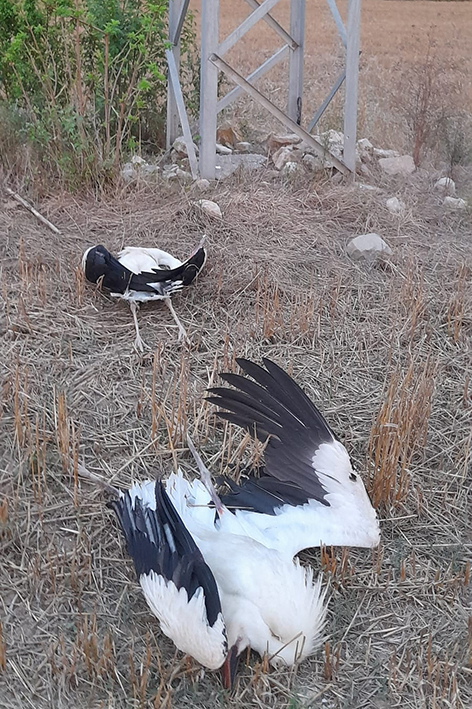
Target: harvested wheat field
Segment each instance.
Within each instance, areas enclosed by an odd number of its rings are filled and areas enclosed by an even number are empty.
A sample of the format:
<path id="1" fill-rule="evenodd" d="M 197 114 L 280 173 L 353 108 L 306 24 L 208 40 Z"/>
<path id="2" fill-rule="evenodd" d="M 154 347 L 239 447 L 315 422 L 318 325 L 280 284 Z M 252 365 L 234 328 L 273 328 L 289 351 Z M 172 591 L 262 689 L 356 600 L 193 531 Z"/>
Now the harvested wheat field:
<path id="1" fill-rule="evenodd" d="M 263 176 L 257 181 L 234 178 L 214 189 L 225 221 L 202 223 L 181 190 L 134 191 L 93 204 L 66 198 L 44 201 L 41 209 L 64 233 L 56 236 L 19 207 L 3 204 L 0 239 L 3 283 L 1 464 L 2 594 L 1 695 L 3 707 L 297 707 L 470 707 L 471 698 L 470 545 L 471 265 L 470 223 L 466 217 L 444 213 L 427 180 L 415 179 L 405 215 L 399 220 L 384 208 L 385 194 L 328 184 L 284 185 Z M 321 409 L 350 452 L 380 510 L 382 542 L 378 550 L 335 549 L 302 554 L 330 586 L 328 637 L 324 650 L 293 671 L 269 671 L 255 654 L 245 658 L 234 699 L 225 696 L 217 673 L 203 673 L 193 660 L 180 654 L 160 632 L 143 599 L 111 511 L 104 508 L 105 495 L 88 482 L 78 481 L 69 467 L 69 452 L 91 470 L 125 486 L 133 479 L 165 474 L 178 464 L 193 475 L 193 463 L 183 440 L 188 429 L 214 474 L 251 457 L 249 440 L 217 421 L 201 397 L 218 372 L 233 369 L 240 354 L 257 360 L 266 355 L 290 370 Z M 148 304 L 140 312 L 141 335 L 153 348 L 141 358 L 133 349 L 134 330 L 128 307 L 85 285 L 77 268 L 83 248 L 100 241 L 117 251 L 123 244 L 157 244 L 184 256 L 206 230 L 210 260 L 196 283 L 174 302 L 192 340 L 191 347 L 177 345 L 175 326 L 165 306 Z M 388 264 L 354 265 L 344 253 L 348 237 L 368 229 L 383 233 L 395 252 Z"/>
<path id="2" fill-rule="evenodd" d="M 445 2 L 389 0 L 362 0 L 358 124 L 358 137 L 368 137 L 378 146 L 411 152 L 411 123 L 418 95 L 424 87 L 428 87 L 428 119 L 447 135 L 457 122 L 467 131 L 471 130 L 470 108 L 472 104 L 472 12 L 469 2 Z M 306 4 L 306 17 L 303 125 L 307 125 L 331 88 L 344 65 L 344 51 L 326 0 L 309 0 Z M 224 57 L 245 77 L 272 55 L 284 43 L 266 23 L 258 22 Z M 266 111 L 243 96 L 227 110 L 228 116 L 237 120 L 250 139 L 261 126 L 277 125 Z M 287 59 L 257 81 L 257 86 L 274 103 L 284 110 L 287 100 Z M 225 37 L 249 14 L 249 5 L 243 0 L 220 0 L 220 40 Z M 343 91 L 340 90 L 318 125 L 320 130 L 334 129 L 342 130 Z M 280 0 L 271 13 L 287 30 L 290 26 L 288 0 Z M 446 136 L 431 136 L 431 147 L 435 153 Z M 346 25 L 347 2 L 339 0 L 337 6 Z M 221 75 L 221 89 L 224 94 L 235 86 Z M 198 25 L 200 18 L 199 2 L 192 0 L 191 5 Z"/>
<path id="3" fill-rule="evenodd" d="M 56 235 L 11 199 L 0 197 L 0 347 L 2 406 L 0 413 L 0 705 L 6 709 L 100 709 L 266 707 L 294 709 L 468 709 L 472 704 L 472 618 L 470 608 L 472 389 L 472 251 L 470 210 L 448 212 L 431 186 L 439 174 L 421 170 L 409 178 L 385 178 L 373 170 L 374 191 L 313 177 L 283 181 L 266 167 L 254 175 L 234 175 L 204 194 L 221 205 L 222 221 L 207 219 L 191 205 L 196 194 L 181 186 L 132 184 L 102 197 L 43 196 L 36 207 L 62 231 Z M 349 452 L 381 517 L 381 545 L 377 550 L 315 549 L 300 555 L 330 587 L 327 638 L 323 649 L 296 668 L 275 671 L 255 653 L 243 656 L 233 697 L 223 690 L 219 674 L 206 671 L 174 648 L 146 606 L 114 517 L 101 490 L 77 476 L 78 462 L 117 485 L 168 473 L 179 466 L 192 477 L 195 469 L 185 441 L 188 430 L 212 473 L 234 475 L 258 452 L 248 437 L 220 421 L 203 398 L 207 387 L 218 382 L 218 372 L 235 370 L 238 355 L 258 361 L 265 355 L 287 369 L 321 410 Z M 412 150 L 405 127 L 409 104 L 396 111 L 419 52 L 436 49 L 430 75 L 438 78 L 431 116 L 445 101 L 457 119 L 456 97 L 470 95 L 471 4 L 365 0 L 359 131 L 380 147 Z M 173 299 L 175 308 L 190 337 L 191 345 L 177 344 L 177 329 L 165 305 L 145 304 L 139 312 L 140 333 L 151 348 L 142 356 L 133 349 L 134 329 L 129 307 L 84 282 L 79 266 L 83 249 L 100 242 L 115 252 L 125 245 L 159 246 L 182 258 L 191 252 L 206 232 L 209 260 L 195 284 Z M 305 119 L 336 76 L 341 61 L 309 12 L 307 23 L 309 73 Z M 394 252 L 387 261 L 353 263 L 345 253 L 350 237 L 378 231 Z M 267 116 L 242 100 L 228 114 L 248 136 L 270 132 Z M 268 75 L 262 85 L 276 101 L 284 102 L 277 73 Z M 384 203 L 392 194 L 402 198 L 407 208 L 401 215 L 391 215 Z M 272 52 L 262 30 L 257 41 L 248 36 L 262 61 Z M 247 11 L 241 1 L 226 18 L 225 34 Z M 465 197 L 470 185 L 467 169 L 456 165 L 458 188 Z M 323 127 L 339 127 L 339 106 L 334 105 Z M 451 53 L 442 55 L 452 73 L 446 76 L 438 47 Z M 322 63 L 320 73 L 311 68 L 311 53 Z"/>

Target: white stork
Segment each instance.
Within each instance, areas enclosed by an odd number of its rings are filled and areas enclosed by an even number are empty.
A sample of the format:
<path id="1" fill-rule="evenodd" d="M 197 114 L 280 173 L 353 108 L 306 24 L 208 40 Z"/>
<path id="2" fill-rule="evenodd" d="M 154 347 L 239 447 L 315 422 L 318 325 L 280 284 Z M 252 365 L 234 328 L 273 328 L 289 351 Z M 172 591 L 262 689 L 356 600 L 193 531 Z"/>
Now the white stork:
<path id="1" fill-rule="evenodd" d="M 172 315 L 179 329 L 179 340 L 183 337 L 188 340 L 187 335 L 171 303 L 172 294 L 191 284 L 202 269 L 206 260 L 206 252 L 203 237 L 197 248 L 186 261 L 182 262 L 166 252 L 156 248 L 126 247 L 115 257 L 102 245 L 88 248 L 82 258 L 82 267 L 87 280 L 100 285 L 110 291 L 110 295 L 128 301 L 133 316 L 136 333 L 135 347 L 141 351 L 145 349 L 140 335 L 137 314 L 139 303 L 154 300 L 164 300 Z"/>
<path id="2" fill-rule="evenodd" d="M 117 515 L 145 597 L 150 609 L 160 622 L 161 629 L 181 651 L 189 654 L 211 671 L 223 667 L 224 686 L 231 689 L 235 676 L 238 656 L 248 646 L 262 655 L 267 654 L 272 666 L 293 665 L 315 652 L 322 643 L 326 611 L 320 578 L 314 581 L 312 569 L 304 567 L 247 535 L 232 513 L 222 506 L 217 518 L 230 517 L 231 531 L 225 531 L 216 519 L 212 496 L 198 479 L 189 484 L 179 471 L 167 479 L 165 486 L 159 481 L 146 481 L 135 484 L 127 491 L 119 491 L 119 498 L 109 503 Z"/>
<path id="3" fill-rule="evenodd" d="M 238 389 L 213 389 L 210 400 L 231 411 L 221 416 L 253 431 L 262 441 L 270 437 L 264 453 L 265 466 L 260 477 L 250 474 L 242 484 L 230 483 L 231 491 L 219 498 L 212 485 L 210 476 L 189 438 L 189 445 L 203 480 L 186 481 L 180 472 L 171 474 L 165 483 L 147 480 L 126 491 L 114 490 L 116 499 L 109 504 L 117 515 L 146 600 L 160 622 L 162 630 L 182 650 L 210 669 L 222 667 L 225 686 L 232 686 L 238 656 L 247 646 L 268 657 L 272 666 L 293 665 L 315 652 L 322 642 L 326 611 L 320 578 L 314 581 L 312 569 L 303 568 L 294 556 L 301 549 L 322 544 L 373 547 L 379 543 L 378 521 L 359 475 L 354 473 L 346 450 L 334 436 L 323 417 L 295 382 L 278 366 L 266 359 L 264 369 L 244 359 L 237 362 L 257 383 L 230 373 L 222 377 Z"/>

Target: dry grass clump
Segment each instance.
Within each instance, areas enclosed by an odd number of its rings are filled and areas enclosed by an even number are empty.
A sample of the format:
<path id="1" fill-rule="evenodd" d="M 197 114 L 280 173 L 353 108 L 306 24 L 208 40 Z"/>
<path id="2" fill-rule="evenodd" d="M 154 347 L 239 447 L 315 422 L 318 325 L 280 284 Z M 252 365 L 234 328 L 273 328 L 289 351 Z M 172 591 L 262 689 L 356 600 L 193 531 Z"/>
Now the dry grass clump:
<path id="1" fill-rule="evenodd" d="M 377 550 L 315 549 L 301 555 L 331 582 L 329 637 L 323 651 L 297 668 L 274 672 L 255 654 L 243 658 L 234 706 L 287 707 L 344 707 L 464 708 L 471 705 L 470 610 L 470 421 L 471 253 L 469 216 L 445 214 L 425 183 L 411 184 L 406 212 L 399 222 L 383 207 L 386 194 L 328 185 L 281 185 L 262 172 L 255 180 L 240 175 L 214 189 L 225 219 L 207 223 L 192 209 L 187 193 L 178 189 L 128 190 L 104 203 L 57 196 L 39 206 L 63 233 L 53 235 L 20 209 L 3 209 L 0 224 L 0 256 L 2 269 L 0 483 L 1 589 L 0 696 L 3 707 L 223 707 L 229 703 L 216 674 L 206 673 L 163 636 L 145 604 L 102 491 L 77 477 L 78 462 L 120 486 L 148 476 L 162 476 L 179 465 L 190 475 L 195 474 L 184 436 L 189 430 L 212 472 L 235 474 L 262 451 L 247 436 L 217 421 L 202 397 L 219 372 L 236 369 L 235 357 L 269 357 L 288 369 L 319 406 L 344 442 L 380 508 L 383 545 Z M 208 236 L 209 262 L 194 286 L 175 299 L 175 306 L 191 337 L 191 347 L 179 346 L 173 320 L 160 304 L 145 305 L 140 312 L 142 335 L 154 348 L 140 357 L 133 349 L 133 325 L 128 308 L 85 283 L 77 268 L 83 249 L 99 242 L 114 251 L 126 244 L 156 245 L 183 256 L 193 249 L 204 229 Z M 344 253 L 349 236 L 376 229 L 395 250 L 388 264 L 354 264 Z"/>

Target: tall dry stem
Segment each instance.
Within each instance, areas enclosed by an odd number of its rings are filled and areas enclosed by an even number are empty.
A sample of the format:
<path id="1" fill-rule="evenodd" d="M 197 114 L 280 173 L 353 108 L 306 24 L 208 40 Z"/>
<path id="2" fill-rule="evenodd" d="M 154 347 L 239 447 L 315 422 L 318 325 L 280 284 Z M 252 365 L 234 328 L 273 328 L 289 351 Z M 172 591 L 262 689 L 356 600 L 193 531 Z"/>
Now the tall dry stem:
<path id="1" fill-rule="evenodd" d="M 384 400 L 381 405 L 371 432 L 368 447 L 368 461 L 371 472 L 371 487 L 374 506 L 400 504 L 408 494 L 410 484 L 409 468 L 413 456 L 425 446 L 434 389 L 434 380 L 437 364 L 431 358 L 420 364 L 412 357 L 409 365 L 404 373 L 399 367 L 391 374 Z"/>

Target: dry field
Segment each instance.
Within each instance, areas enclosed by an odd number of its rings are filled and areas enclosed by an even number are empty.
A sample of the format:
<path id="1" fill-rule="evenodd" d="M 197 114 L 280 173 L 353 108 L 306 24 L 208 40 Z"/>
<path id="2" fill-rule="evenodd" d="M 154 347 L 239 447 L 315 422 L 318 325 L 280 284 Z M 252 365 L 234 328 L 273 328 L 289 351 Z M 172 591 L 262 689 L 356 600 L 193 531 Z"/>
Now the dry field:
<path id="1" fill-rule="evenodd" d="M 38 206 L 63 232 L 58 237 L 7 198 L 0 197 L 0 349 L 2 406 L 0 410 L 0 705 L 6 709 L 98 709 L 260 707 L 296 709 L 468 709 L 472 704 L 472 627 L 470 583 L 471 522 L 472 298 L 471 213 L 446 213 L 431 188 L 433 177 L 423 172 L 407 181 L 379 180 L 382 192 L 371 192 L 325 182 L 283 184 L 268 171 L 256 177 L 235 176 L 204 195 L 217 200 L 225 214 L 222 223 L 206 222 L 191 207 L 193 196 L 183 188 L 128 186 L 121 193 L 95 200 L 61 195 L 44 199 Z M 161 634 L 142 597 L 116 525 L 101 492 L 75 476 L 69 457 L 124 486 L 134 479 L 164 474 L 179 465 L 192 476 L 192 461 L 183 441 L 188 430 L 214 474 L 247 460 L 253 449 L 247 438 L 217 422 L 203 399 L 205 389 L 241 355 L 257 360 L 266 355 L 289 369 L 343 440 L 379 508 L 383 541 L 379 550 L 313 550 L 302 555 L 330 583 L 329 638 L 322 651 L 293 671 L 270 671 L 254 653 L 245 659 L 234 698 L 224 693 L 217 673 L 205 673 Z M 402 147 L 398 124 L 389 124 L 387 107 L 398 57 L 412 62 L 432 24 L 452 57 L 463 60 L 455 80 L 470 72 L 471 11 L 468 3 L 385 2 L 364 0 L 363 60 L 369 81 L 362 90 L 377 111 L 367 112 L 361 99 L 361 121 L 379 121 L 370 136 L 386 147 Z M 139 313 L 141 332 L 151 349 L 142 357 L 133 350 L 134 330 L 129 309 L 84 283 L 77 265 L 85 247 L 104 242 L 113 251 L 125 245 L 157 245 L 184 257 L 206 231 L 210 259 L 196 284 L 173 301 L 193 344 L 178 346 L 175 326 L 165 306 L 145 305 Z M 344 253 L 349 237 L 375 230 L 389 242 L 395 254 L 387 264 L 354 264 Z M 313 96 L 335 72 L 327 40 L 312 17 L 307 24 L 310 37 L 319 39 L 323 76 L 313 73 Z M 266 118 L 243 101 L 232 115 L 268 133 Z M 385 198 L 395 194 L 407 203 L 403 217 L 393 217 L 385 207 Z M 269 50 L 261 33 L 256 46 L 262 59 Z M 265 83 L 275 93 L 277 81 Z"/>
<path id="2" fill-rule="evenodd" d="M 2 526 L 0 696 L 3 707 L 223 707 L 230 703 L 216 674 L 206 673 L 176 651 L 160 633 L 141 596 L 111 513 L 105 508 L 103 494 L 88 483 L 78 483 L 68 469 L 69 450 L 90 468 L 124 485 L 132 479 L 164 474 L 178 464 L 191 471 L 191 458 L 182 443 L 189 429 L 214 473 L 250 455 L 247 440 L 218 424 L 201 398 L 216 372 L 234 368 L 234 356 L 269 357 L 290 369 L 345 442 L 379 506 L 383 541 L 379 551 L 347 550 L 302 555 L 330 581 L 329 643 L 323 651 L 295 671 L 267 672 L 255 655 L 245 664 L 233 706 L 359 708 L 469 707 L 471 700 L 470 544 L 471 266 L 470 221 L 447 213 L 430 194 L 429 180 L 415 180 L 405 217 L 398 221 L 383 206 L 384 195 L 328 185 L 284 186 L 267 178 L 255 183 L 236 178 L 214 190 L 225 216 L 223 224 L 203 224 L 193 212 L 185 192 L 133 191 L 95 204 L 64 198 L 45 201 L 41 208 L 64 232 L 57 237 L 21 209 L 5 204 L 1 214 L 2 316 L 1 522 Z M 165 307 L 145 305 L 140 312 L 142 335 L 153 349 L 142 358 L 132 350 L 133 327 L 129 309 L 84 284 L 76 269 L 83 248 L 97 241 L 117 250 L 124 244 L 156 244 L 185 255 L 206 229 L 211 258 L 196 285 L 175 302 L 194 344 L 188 349 L 177 345 L 175 327 Z M 352 264 L 343 251 L 349 235 L 377 229 L 395 249 L 394 259 L 384 267 Z M 389 186 L 402 195 L 401 184 Z"/>
<path id="3" fill-rule="evenodd" d="M 410 104 L 423 74 L 425 63 L 431 64 L 432 92 L 432 110 L 456 116 L 472 108 L 472 10 L 469 2 L 444 2 L 387 0 L 363 0 L 362 5 L 359 99 L 359 137 L 369 137 L 377 146 L 411 151 L 407 127 L 411 111 Z M 307 0 L 306 7 L 305 76 L 303 124 L 307 124 L 333 84 L 343 65 L 342 46 L 326 0 Z M 246 76 L 281 46 L 282 41 L 265 23 L 259 22 L 227 55 L 231 64 Z M 264 109 L 255 109 L 249 100 L 242 98 L 229 110 L 229 116 L 239 121 L 250 137 L 255 127 L 266 126 L 274 120 Z M 282 108 L 286 105 L 287 62 L 272 69 L 257 85 L 271 100 Z M 227 36 L 248 14 L 250 8 L 244 0 L 221 0 L 220 21 L 221 39 Z M 321 129 L 342 129 L 342 90 L 326 113 L 320 124 Z M 289 0 L 281 0 L 271 13 L 285 28 L 289 29 Z M 340 0 L 338 7 L 345 22 L 347 2 Z M 200 2 L 192 0 L 191 6 L 198 22 Z M 227 81 L 221 89 L 225 93 L 234 86 Z"/>

